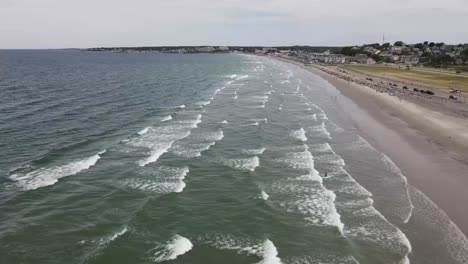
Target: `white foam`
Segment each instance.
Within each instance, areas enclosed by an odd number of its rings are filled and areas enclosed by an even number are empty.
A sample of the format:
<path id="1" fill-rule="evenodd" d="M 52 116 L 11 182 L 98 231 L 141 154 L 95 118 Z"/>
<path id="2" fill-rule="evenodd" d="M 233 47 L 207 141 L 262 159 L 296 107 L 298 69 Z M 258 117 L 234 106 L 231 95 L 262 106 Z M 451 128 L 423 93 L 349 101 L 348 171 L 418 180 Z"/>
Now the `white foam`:
<path id="1" fill-rule="evenodd" d="M 147 127 L 142 130 L 137 133 L 140 135 L 142 135 L 147 133 L 151 127 Z"/>
<path id="2" fill-rule="evenodd" d="M 194 157 L 200 157 L 202 152 L 207 150 L 217 142 L 224 138 L 224 134 L 221 128 L 216 131 L 206 132 L 199 134 L 194 135 L 190 138 L 191 142 L 179 142 L 171 147 L 171 152 L 181 157 L 193 158 Z"/>
<path id="3" fill-rule="evenodd" d="M 275 189 L 282 193 L 286 193 L 294 198 L 292 200 L 282 203 L 287 209 L 297 211 L 305 215 L 307 220 L 312 224 L 323 225 L 328 225 L 337 227 L 340 233 L 343 234 L 344 225 L 341 221 L 341 217 L 336 209 L 335 202 L 336 196 L 334 192 L 325 188 L 322 183 L 322 179 L 319 174 L 314 165 L 314 158 L 309 150 L 308 145 L 303 145 L 304 151 L 288 153 L 286 153 L 286 159 L 280 159 L 279 162 L 283 162 L 295 169 L 306 170 L 308 174 L 296 178 L 288 182 L 282 182 L 275 185 Z"/>
<path id="4" fill-rule="evenodd" d="M 58 182 L 59 179 L 69 176 L 74 175 L 84 170 L 86 170 L 94 166 L 101 157 L 106 151 L 106 149 L 90 157 L 80 160 L 73 161 L 64 165 L 59 166 L 55 166 L 47 168 L 41 168 L 32 171 L 25 174 L 17 173 L 14 174 L 9 177 L 12 180 L 16 182 L 16 185 L 25 190 L 32 190 L 43 187 L 53 185 Z"/>
<path id="5" fill-rule="evenodd" d="M 259 165 L 259 160 L 258 156 L 256 156 L 249 158 L 229 159 L 222 160 L 222 163 L 225 165 L 235 169 L 251 171 L 255 171 L 255 170 Z"/>
<path id="6" fill-rule="evenodd" d="M 110 237 L 109 238 L 109 242 L 112 241 L 126 233 L 128 230 L 128 229 L 125 225 L 123 228 L 115 233 Z"/>
<path id="7" fill-rule="evenodd" d="M 129 179 L 125 182 L 126 186 L 143 191 L 165 194 L 168 193 L 179 193 L 183 191 L 186 186 L 185 182 L 183 181 L 189 172 L 189 167 L 183 167 L 179 168 L 175 167 L 160 167 L 151 170 L 149 173 L 141 172 L 143 173 L 142 177 L 137 178 Z"/>
<path id="8" fill-rule="evenodd" d="M 323 121 L 320 125 L 314 126 L 309 128 L 310 131 L 314 133 L 314 135 L 323 136 L 329 139 L 331 139 L 331 135 L 328 130 L 327 130 L 324 122 Z"/>
<path id="9" fill-rule="evenodd" d="M 170 260 L 174 260 L 178 257 L 188 252 L 192 249 L 193 245 L 190 240 L 177 234 L 166 244 L 162 246 L 160 245 L 155 248 L 155 251 L 153 261 L 157 262 L 161 262 Z"/>
<path id="10" fill-rule="evenodd" d="M 256 122 L 260 122 L 267 123 L 268 121 L 268 119 L 266 118 L 258 118 L 256 119 L 250 119 L 250 121 Z"/>
<path id="11" fill-rule="evenodd" d="M 239 99 L 238 98 L 238 95 L 236 95 L 232 98 L 235 100 Z"/>
<path id="12" fill-rule="evenodd" d="M 329 143 L 320 143 L 322 144 L 317 144 L 312 146 L 313 151 L 316 152 L 322 152 L 327 153 L 327 152 L 331 153 L 334 152 Z"/>
<path id="13" fill-rule="evenodd" d="M 226 120 L 224 120 L 220 123 L 224 124 L 228 124 L 229 122 Z"/>
<path id="14" fill-rule="evenodd" d="M 79 241 L 79 244 L 86 244 L 90 242 L 94 244 L 95 244 L 92 250 L 89 255 L 90 256 L 94 255 L 95 254 L 100 250 L 104 248 L 110 243 L 126 233 L 127 233 L 128 229 L 128 227 L 124 225 L 121 229 L 115 232 L 110 235 L 103 237 L 97 240 L 92 240 L 88 241 L 84 240 Z"/>
<path id="15" fill-rule="evenodd" d="M 252 96 L 249 98 L 256 102 L 259 102 L 264 103 L 268 102 L 269 98 L 267 95 L 260 96 L 256 95 Z"/>
<path id="16" fill-rule="evenodd" d="M 317 121 L 317 116 L 318 115 L 314 114 L 310 116 L 312 117 L 311 118 L 315 121 Z"/>
<path id="17" fill-rule="evenodd" d="M 201 101 L 196 103 L 197 106 L 205 106 L 210 104 L 212 102 L 208 100 L 206 101 Z"/>
<path id="18" fill-rule="evenodd" d="M 161 119 L 161 122 L 165 122 L 171 120 L 172 120 L 172 116 L 170 115 L 166 116 Z"/>
<path id="19" fill-rule="evenodd" d="M 137 162 L 141 166 L 145 166 L 151 163 L 153 163 L 157 161 L 160 157 L 162 155 L 168 151 L 174 142 L 175 141 L 169 141 L 171 142 L 166 142 L 158 144 L 154 144 L 152 147 L 153 149 L 149 152 L 149 156 L 146 158 Z"/>
<path id="20" fill-rule="evenodd" d="M 260 148 L 258 149 L 245 149 L 241 151 L 245 154 L 252 155 L 259 155 L 263 154 L 263 152 L 267 149 L 265 148 Z"/>
<path id="21" fill-rule="evenodd" d="M 222 235 L 206 235 L 201 237 L 197 239 L 200 243 L 210 245 L 222 250 L 231 250 L 236 251 L 241 254 L 252 255 L 262 257 L 263 253 L 263 248 L 262 241 L 252 240 L 253 239 L 234 237 L 230 235 Z"/>
<path id="22" fill-rule="evenodd" d="M 262 190 L 261 193 L 261 197 L 263 200 L 267 200 L 269 197 L 269 196 L 266 192 Z"/>
<path id="23" fill-rule="evenodd" d="M 224 134 L 222 129 L 218 129 L 217 131 L 211 132 L 204 132 L 202 136 L 203 140 L 210 141 L 218 141 L 224 138 Z"/>
<path id="24" fill-rule="evenodd" d="M 307 141 L 307 138 L 305 134 L 305 130 L 302 128 L 298 129 L 300 130 L 295 130 L 290 133 L 290 136 L 299 140 L 304 141 L 302 142 Z"/>
<path id="25" fill-rule="evenodd" d="M 243 75 L 239 76 L 235 79 L 237 80 L 241 80 L 245 79 L 249 77 L 249 75 Z"/>
<path id="26" fill-rule="evenodd" d="M 209 142 L 205 143 L 184 144 L 182 144 L 171 147 L 171 152 L 176 155 L 181 157 L 190 158 L 200 157 L 202 152 L 203 152 L 210 149 L 214 144 L 215 146 L 215 142 Z"/>
<path id="27" fill-rule="evenodd" d="M 233 79 L 237 77 L 237 74 L 233 74 L 229 76 L 232 80 Z"/>
<path id="28" fill-rule="evenodd" d="M 182 109 L 186 107 L 185 105 L 180 105 L 175 108 L 177 108 Z"/>
<path id="29" fill-rule="evenodd" d="M 139 147 L 149 149 L 148 157 L 138 161 L 137 163 L 141 166 L 145 166 L 158 160 L 164 153 L 168 152 L 174 143 L 175 142 L 184 138 L 190 135 L 191 129 L 196 128 L 201 121 L 203 115 L 198 114 L 195 119 L 172 122 L 171 125 L 164 125 L 152 128 L 148 133 L 144 134 L 139 137 L 132 140 L 127 143 L 128 144 L 135 147 Z"/>
<path id="30" fill-rule="evenodd" d="M 414 209 L 414 205 L 412 203 L 410 195 L 409 190 L 407 179 L 403 174 L 400 169 L 389 157 L 382 153 L 381 155 L 381 159 L 387 168 L 395 174 L 399 176 L 401 178 L 405 185 L 408 202 L 410 207 L 407 216 L 403 218 L 403 223 L 408 223 L 412 215 L 413 209 Z"/>
<path id="31" fill-rule="evenodd" d="M 262 261 L 259 262 L 259 264 L 280 264 L 282 263 L 280 258 L 278 256 L 278 252 L 274 244 L 268 239 L 266 239 L 263 244 L 263 257 Z"/>

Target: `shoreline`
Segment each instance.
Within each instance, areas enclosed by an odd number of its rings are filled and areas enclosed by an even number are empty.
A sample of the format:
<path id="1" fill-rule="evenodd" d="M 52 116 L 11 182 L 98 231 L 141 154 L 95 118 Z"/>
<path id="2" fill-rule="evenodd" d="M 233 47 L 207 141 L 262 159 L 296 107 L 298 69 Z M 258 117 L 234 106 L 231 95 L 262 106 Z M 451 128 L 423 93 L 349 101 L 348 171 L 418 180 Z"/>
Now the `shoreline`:
<path id="1" fill-rule="evenodd" d="M 335 87 L 343 95 L 352 101 L 353 105 L 343 106 L 348 108 L 351 119 L 362 136 L 378 150 L 385 154 L 401 169 L 402 173 L 408 180 L 408 184 L 417 188 L 431 199 L 440 209 L 444 211 L 463 233 L 467 238 L 468 234 L 468 211 L 465 206 L 468 202 L 468 162 L 468 121 L 423 107 L 412 102 L 402 100 L 395 96 L 379 92 L 371 88 L 352 82 L 347 81 L 325 72 L 316 66 L 310 66 L 284 58 L 277 59 L 294 64 L 321 77 Z M 447 137 L 448 132 L 451 136 Z"/>

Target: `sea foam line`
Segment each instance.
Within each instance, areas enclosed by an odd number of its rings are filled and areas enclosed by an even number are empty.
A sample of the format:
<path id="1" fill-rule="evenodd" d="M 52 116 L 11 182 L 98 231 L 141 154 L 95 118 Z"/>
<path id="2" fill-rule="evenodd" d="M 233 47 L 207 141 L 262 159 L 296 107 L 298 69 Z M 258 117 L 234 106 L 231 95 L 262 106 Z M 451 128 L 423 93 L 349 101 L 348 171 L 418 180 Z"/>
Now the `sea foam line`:
<path id="1" fill-rule="evenodd" d="M 152 169 L 150 174 L 146 176 L 144 171 L 142 176 L 137 178 L 129 179 L 125 181 L 125 185 L 133 189 L 163 194 L 172 193 L 179 193 L 183 191 L 186 186 L 184 180 L 189 171 L 189 167 L 157 167 L 156 169 Z"/>
<path id="2" fill-rule="evenodd" d="M 143 135 L 135 141 L 129 143 L 137 147 L 144 147 L 150 149 L 148 157 L 137 162 L 142 167 L 155 162 L 165 153 L 167 153 L 175 142 L 184 138 L 188 137 L 191 133 L 191 129 L 197 128 L 198 124 L 202 122 L 202 115 L 198 114 L 195 120 L 183 120 L 175 122 L 173 125 L 159 127 L 149 131 L 152 133 L 147 133 Z"/>
<path id="3" fill-rule="evenodd" d="M 344 236 L 344 225 L 341 221 L 341 216 L 338 212 L 335 205 L 336 196 L 334 192 L 326 188 L 323 184 L 323 180 L 319 173 L 315 168 L 314 162 L 314 158 L 307 145 L 303 145 L 304 151 L 298 152 L 287 153 L 287 159 L 278 161 L 287 163 L 291 168 L 307 171 L 307 175 L 300 176 L 289 182 L 277 184 L 275 188 L 279 190 L 280 192 L 292 195 L 296 199 L 283 205 L 290 207 L 288 210 L 293 209 L 297 210 L 306 216 L 306 220 L 314 224 L 322 224 L 336 227 L 340 233 L 340 234 Z M 311 192 L 309 187 L 302 182 L 304 181 L 310 181 L 312 185 L 317 187 L 314 192 Z"/>
<path id="4" fill-rule="evenodd" d="M 47 168 L 41 168 L 32 171 L 25 174 L 17 173 L 14 174 L 9 177 L 12 180 L 16 182 L 16 185 L 25 190 L 32 190 L 43 187 L 53 185 L 58 182 L 61 178 L 69 176 L 74 175 L 80 172 L 88 169 L 95 165 L 97 162 L 106 151 L 106 149 L 90 157 L 80 160 L 73 161 L 64 165 L 59 166 L 55 166 Z"/>
<path id="5" fill-rule="evenodd" d="M 251 171 L 253 172 L 259 165 L 259 160 L 258 156 L 254 156 L 254 157 L 247 158 L 231 159 L 225 159 L 221 162 L 225 165 L 235 169 Z"/>
<path id="6" fill-rule="evenodd" d="M 169 121 L 173 119 L 171 115 L 167 115 L 169 116 L 166 116 L 162 118 L 161 117 L 161 122 L 164 122 Z"/>
<path id="7" fill-rule="evenodd" d="M 305 134 L 306 133 L 304 129 L 302 127 L 298 130 L 295 130 L 290 133 L 290 136 L 299 140 L 304 141 L 302 142 L 307 141 L 307 138 Z"/>
<path id="8" fill-rule="evenodd" d="M 343 234 L 350 238 L 359 239 L 370 239 L 374 240 L 377 238 L 386 237 L 384 245 L 378 244 L 384 247 L 391 242 L 388 237 L 390 234 L 394 238 L 406 248 L 406 251 L 402 260 L 401 263 L 409 263 L 408 255 L 412 252 L 412 248 L 411 244 L 405 234 L 397 227 L 383 216 L 373 205 L 373 202 L 371 198 L 371 203 L 365 208 L 357 210 L 354 214 L 367 218 L 367 224 L 365 223 L 360 227 L 354 229 L 349 227 L 345 230 Z M 361 185 L 344 169 L 344 160 L 343 164 L 339 164 L 340 170 L 348 179 L 351 182 L 355 185 L 354 189 L 363 190 L 359 192 L 369 197 L 373 195 Z M 323 148 L 330 150 L 334 156 L 341 157 L 335 153 L 335 151 L 328 145 Z M 372 231 L 363 233 L 360 231 L 372 228 Z M 381 221 L 383 225 L 379 225 L 379 221 Z M 372 217 L 377 217 L 373 221 Z"/>
<path id="9" fill-rule="evenodd" d="M 407 198 L 410 205 L 410 209 L 407 216 L 403 221 L 404 224 L 408 223 L 412 215 L 413 210 L 414 206 L 411 200 L 411 196 L 410 196 L 408 183 L 407 179 L 400 170 L 389 157 L 382 153 L 381 154 L 381 159 L 388 168 L 394 173 L 400 176 L 402 179 L 405 185 Z"/>
<path id="10" fill-rule="evenodd" d="M 278 253 L 277 249 L 273 243 L 273 242 L 268 239 L 266 239 L 263 244 L 263 257 L 262 261 L 259 262 L 259 264 L 280 264 L 282 263 L 280 258 L 278 257 Z"/>
<path id="11" fill-rule="evenodd" d="M 185 254 L 191 250 L 193 246 L 192 242 L 188 239 L 177 234 L 172 237 L 173 238 L 164 245 L 158 245 L 154 250 L 154 254 L 153 261 L 157 262 L 161 262 L 170 260 L 174 260 L 178 257 Z"/>

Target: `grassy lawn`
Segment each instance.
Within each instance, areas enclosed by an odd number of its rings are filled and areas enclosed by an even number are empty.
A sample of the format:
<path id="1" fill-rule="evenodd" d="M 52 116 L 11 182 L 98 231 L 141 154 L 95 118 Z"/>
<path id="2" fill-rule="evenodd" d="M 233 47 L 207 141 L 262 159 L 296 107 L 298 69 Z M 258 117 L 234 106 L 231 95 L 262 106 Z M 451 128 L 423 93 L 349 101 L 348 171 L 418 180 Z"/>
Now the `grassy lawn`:
<path id="1" fill-rule="evenodd" d="M 433 72 L 425 72 L 413 70 L 409 70 L 392 67 L 373 65 L 346 65 L 341 68 L 360 73 L 371 75 L 378 77 L 383 77 L 393 79 L 410 83 L 422 85 L 434 89 L 446 91 L 452 88 L 459 89 L 468 92 L 468 78 L 466 77 Z"/>

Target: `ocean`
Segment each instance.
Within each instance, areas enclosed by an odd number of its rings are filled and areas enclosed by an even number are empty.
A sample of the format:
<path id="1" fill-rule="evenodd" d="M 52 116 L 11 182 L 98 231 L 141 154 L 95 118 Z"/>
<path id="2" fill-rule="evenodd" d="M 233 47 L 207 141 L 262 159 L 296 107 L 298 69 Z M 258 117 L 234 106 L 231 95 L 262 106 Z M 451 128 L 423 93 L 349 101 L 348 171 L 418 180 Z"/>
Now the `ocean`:
<path id="1" fill-rule="evenodd" d="M 420 191 L 408 184 L 405 177 L 394 163 L 365 140 L 354 126 L 349 114 L 354 105 L 325 80 L 297 66 L 270 58 L 236 54 L 177 54 L 84 52 L 76 50 L 0 50 L 0 263 L 286 263 L 374 264 L 383 263 L 468 263 L 468 244 L 466 238 L 445 214 Z"/>

